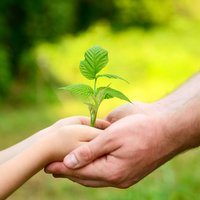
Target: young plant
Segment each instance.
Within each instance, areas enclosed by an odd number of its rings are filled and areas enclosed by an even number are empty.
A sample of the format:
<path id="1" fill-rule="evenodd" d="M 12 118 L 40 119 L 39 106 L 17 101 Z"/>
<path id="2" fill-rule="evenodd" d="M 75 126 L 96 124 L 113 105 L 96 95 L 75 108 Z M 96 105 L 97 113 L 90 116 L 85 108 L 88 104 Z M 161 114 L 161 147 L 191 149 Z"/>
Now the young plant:
<path id="1" fill-rule="evenodd" d="M 69 92 L 74 96 L 79 98 L 84 103 L 88 106 L 90 113 L 91 126 L 94 127 L 95 125 L 96 120 L 98 111 L 101 104 L 104 99 L 108 99 L 116 97 L 123 100 L 130 102 L 131 102 L 123 93 L 117 90 L 110 87 L 110 84 L 106 86 L 102 87 L 97 87 L 97 83 L 98 79 L 102 78 L 117 79 L 127 82 L 126 80 L 119 76 L 111 74 L 99 74 L 100 71 L 105 67 L 108 62 L 108 52 L 104 49 L 98 46 L 94 46 L 86 51 L 84 57 L 86 58 L 80 62 L 80 71 L 83 76 L 88 79 L 93 81 L 93 89 L 91 86 L 84 84 L 74 84 L 66 86 L 61 88 Z"/>

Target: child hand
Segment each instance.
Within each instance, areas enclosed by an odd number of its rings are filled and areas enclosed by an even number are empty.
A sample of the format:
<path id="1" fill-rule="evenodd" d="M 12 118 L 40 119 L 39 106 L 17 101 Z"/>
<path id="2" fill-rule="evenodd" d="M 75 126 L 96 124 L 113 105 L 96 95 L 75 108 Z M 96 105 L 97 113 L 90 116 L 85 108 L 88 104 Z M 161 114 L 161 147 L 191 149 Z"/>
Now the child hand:
<path id="1" fill-rule="evenodd" d="M 75 116 L 73 117 L 65 118 L 58 121 L 51 126 L 49 128 L 53 130 L 56 130 L 57 128 L 69 125 L 77 124 L 82 125 L 86 125 L 90 126 L 90 119 L 89 117 L 81 116 Z M 107 128 L 110 124 L 111 123 L 106 120 L 97 119 L 96 124 L 96 128 L 103 129 Z"/>
<path id="2" fill-rule="evenodd" d="M 89 141 L 98 135 L 102 130 L 94 128 L 87 126 L 90 120 L 86 117 L 73 117 L 60 120 L 51 126 L 45 129 L 40 131 L 32 136 L 9 148 L 1 152 L 2 164 L 0 161 L 0 170 L 1 174 L 0 179 L 0 199 L 4 199 L 7 197 L 20 186 L 36 173 L 43 168 L 49 163 L 55 161 L 59 161 L 63 160 L 64 156 L 70 152 L 73 148 L 77 147 L 83 143 Z M 109 122 L 102 120 L 97 120 L 97 127 L 103 129 L 109 126 Z"/>
<path id="3" fill-rule="evenodd" d="M 50 143 L 50 151 L 49 158 L 50 162 L 57 161 L 62 161 L 65 156 L 72 150 L 77 147 L 86 142 L 88 142 L 93 139 L 98 135 L 100 134 L 102 130 L 100 129 L 104 129 L 107 128 L 110 124 L 110 123 L 104 120 L 97 120 L 96 123 L 96 127 L 98 128 L 93 128 L 89 126 L 91 120 L 87 117 L 82 117 L 78 116 L 80 117 L 73 117 L 67 118 L 60 120 L 48 128 L 48 133 L 46 136 L 51 140 L 47 142 Z"/>
<path id="4" fill-rule="evenodd" d="M 64 126 L 58 129 L 57 132 L 56 132 L 52 134 L 51 143 L 52 147 L 51 145 L 51 162 L 56 161 L 62 161 L 65 156 L 71 151 L 81 145 L 92 140 L 102 132 L 102 130 L 94 128 L 84 125 L 67 125 L 69 126 Z"/>

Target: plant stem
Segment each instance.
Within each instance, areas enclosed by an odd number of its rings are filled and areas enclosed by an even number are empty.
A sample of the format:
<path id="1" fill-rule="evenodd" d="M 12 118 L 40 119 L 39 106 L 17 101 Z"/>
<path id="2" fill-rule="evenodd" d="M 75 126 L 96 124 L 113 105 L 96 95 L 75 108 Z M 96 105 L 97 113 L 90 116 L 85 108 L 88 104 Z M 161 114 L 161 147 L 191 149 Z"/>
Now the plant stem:
<path id="1" fill-rule="evenodd" d="M 94 95 L 96 92 L 96 88 L 97 82 L 97 78 L 95 78 L 94 83 Z"/>
<path id="2" fill-rule="evenodd" d="M 90 108 L 90 123 L 91 127 L 95 127 L 96 117 L 97 119 L 97 114 L 99 106 L 96 99 L 96 92 L 97 78 L 95 78 L 94 83 L 94 89 L 93 87 L 94 91 L 94 95 L 93 98 L 95 105 L 91 110 Z"/>
<path id="3" fill-rule="evenodd" d="M 90 115 L 91 119 L 91 122 L 90 123 L 91 127 L 95 127 L 95 124 L 97 116 L 97 112 L 98 110 L 93 111 L 95 110 L 91 111 L 91 117 Z"/>

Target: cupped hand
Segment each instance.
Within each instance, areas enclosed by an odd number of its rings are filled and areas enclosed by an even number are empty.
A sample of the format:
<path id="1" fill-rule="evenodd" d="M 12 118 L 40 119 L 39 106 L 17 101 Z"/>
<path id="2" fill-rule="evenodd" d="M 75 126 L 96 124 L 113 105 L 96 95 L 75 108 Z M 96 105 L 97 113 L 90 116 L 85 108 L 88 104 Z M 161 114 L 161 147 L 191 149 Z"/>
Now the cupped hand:
<path id="1" fill-rule="evenodd" d="M 170 137 L 167 136 L 168 130 L 165 126 L 168 123 L 164 116 L 159 116 L 155 114 L 150 115 L 146 114 L 135 114 L 123 118 L 114 123 L 108 128 L 103 131 L 100 135 L 90 142 L 78 148 L 72 152 L 64 159 L 64 163 L 61 162 L 53 163 L 46 168 L 46 173 L 52 173 L 56 177 L 65 177 L 83 185 L 93 187 L 102 187 L 111 186 L 121 188 L 126 188 L 134 184 L 172 157 L 177 154 Z"/>

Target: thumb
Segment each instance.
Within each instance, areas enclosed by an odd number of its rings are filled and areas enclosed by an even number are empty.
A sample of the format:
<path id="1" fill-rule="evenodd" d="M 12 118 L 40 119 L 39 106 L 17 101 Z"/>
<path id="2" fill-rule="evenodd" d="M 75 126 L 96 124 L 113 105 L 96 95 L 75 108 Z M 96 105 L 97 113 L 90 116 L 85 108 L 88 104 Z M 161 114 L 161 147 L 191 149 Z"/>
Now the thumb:
<path id="1" fill-rule="evenodd" d="M 141 102 L 139 102 L 133 101 L 135 102 L 125 104 L 115 109 L 108 114 L 106 118 L 105 118 L 107 122 L 113 123 L 129 115 L 131 115 L 141 113 L 145 113 L 149 110 L 150 112 L 151 110 L 148 109 L 150 108 L 149 104 Z"/>
<path id="2" fill-rule="evenodd" d="M 107 115 L 105 119 L 106 120 L 111 123 L 113 123 L 127 116 L 138 112 L 137 111 L 136 112 L 135 105 L 128 103 L 130 104 L 125 104 L 121 106 L 116 108 Z"/>
<path id="3" fill-rule="evenodd" d="M 111 134 L 107 134 L 105 130 L 104 132 L 91 141 L 79 147 L 73 151 L 64 158 L 64 163 L 68 168 L 72 168 L 74 169 L 82 167 L 90 163 L 96 159 L 104 155 L 109 153 L 115 149 L 116 149 L 113 142 L 111 142 Z"/>

